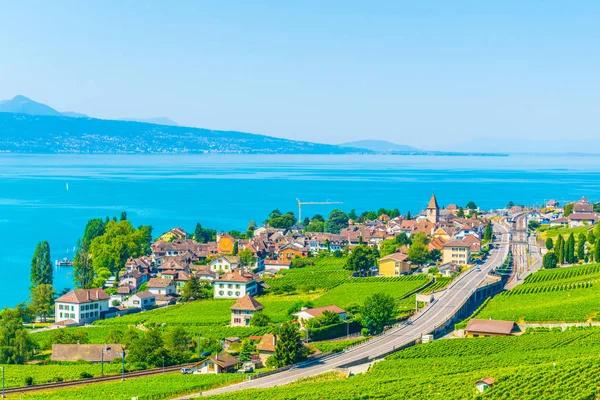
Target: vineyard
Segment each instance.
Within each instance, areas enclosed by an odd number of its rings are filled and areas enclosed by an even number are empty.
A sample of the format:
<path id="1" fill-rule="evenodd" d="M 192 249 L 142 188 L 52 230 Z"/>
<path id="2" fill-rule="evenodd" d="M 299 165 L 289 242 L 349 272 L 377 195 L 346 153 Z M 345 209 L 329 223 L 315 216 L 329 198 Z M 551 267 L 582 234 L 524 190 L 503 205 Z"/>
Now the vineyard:
<path id="1" fill-rule="evenodd" d="M 362 304 L 367 297 L 375 293 L 383 292 L 389 294 L 398 299 L 419 288 L 429 282 L 430 278 L 422 275 L 413 275 L 415 276 L 395 277 L 384 277 L 354 278 L 344 281 L 344 283 L 330 290 L 323 295 L 314 300 L 316 306 L 336 305 L 342 308 L 347 307 L 352 304 Z M 414 305 L 414 296 L 411 302 Z"/>
<path id="2" fill-rule="evenodd" d="M 584 322 L 595 320 L 600 309 L 600 264 L 585 266 L 564 268 L 553 270 L 543 270 L 529 276 L 522 285 L 494 297 L 481 312 L 477 318 L 485 319 L 489 318 L 522 322 Z"/>
<path id="3" fill-rule="evenodd" d="M 424 290 L 419 293 L 428 294 L 440 291 L 445 289 L 452 281 L 455 278 L 445 277 L 439 277 L 441 278 L 436 278 L 435 283 L 428 287 Z"/>
<path id="4" fill-rule="evenodd" d="M 480 398 L 499 399 L 591 399 L 600 386 L 597 376 L 600 371 L 600 364 L 595 355 L 600 349 L 600 328 L 583 328 L 557 333 L 539 333 L 519 336 L 452 340 L 441 340 L 408 348 L 389 357 L 384 361 L 375 364 L 370 372 L 341 380 L 322 380 L 318 386 L 302 383 L 268 389 L 246 391 L 214 397 L 218 399 L 247 400 L 259 398 L 278 400 L 298 398 L 313 400 L 322 399 L 421 399 L 425 398 L 448 399 L 479 398 L 474 384 L 478 380 L 491 375 L 497 383 Z"/>
<path id="5" fill-rule="evenodd" d="M 315 265 L 307 267 L 287 270 L 282 270 L 279 277 L 265 279 L 265 283 L 269 284 L 273 289 L 287 285 L 291 285 L 297 287 L 311 287 L 329 289 L 334 287 L 342 282 L 350 276 L 350 271 L 344 269 L 345 258 L 329 258 L 315 259 Z"/>
<path id="6" fill-rule="evenodd" d="M 183 375 L 179 373 L 169 373 L 162 375 L 157 375 L 126 380 L 123 382 L 117 381 L 79 386 L 67 389 L 43 391 L 16 395 L 19 399 L 59 400 L 78 400 L 85 399 L 96 400 L 116 399 L 129 400 L 136 397 L 140 400 L 166 399 L 173 396 L 199 392 L 211 388 L 243 380 L 244 376 L 240 374 L 198 375 Z"/>
<path id="7" fill-rule="evenodd" d="M 33 384 L 40 384 L 50 382 L 55 382 L 60 380 L 65 381 L 80 379 L 82 373 L 88 373 L 95 377 L 101 376 L 101 365 L 88 363 L 70 364 L 29 365 L 16 364 L 0 365 L 5 368 L 5 387 L 19 387 L 25 385 L 25 379 L 29 377 L 33 378 Z M 106 363 L 104 370 L 106 375 L 113 375 L 121 373 L 121 365 Z"/>

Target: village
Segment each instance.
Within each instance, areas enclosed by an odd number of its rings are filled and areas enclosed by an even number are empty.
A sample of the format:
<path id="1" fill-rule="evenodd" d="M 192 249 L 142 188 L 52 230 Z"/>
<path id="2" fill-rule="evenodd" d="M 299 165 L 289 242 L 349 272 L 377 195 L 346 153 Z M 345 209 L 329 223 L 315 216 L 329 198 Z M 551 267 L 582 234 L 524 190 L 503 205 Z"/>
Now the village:
<path id="1" fill-rule="evenodd" d="M 339 227 L 339 233 L 309 231 L 313 220 L 295 221 L 287 227 L 259 226 L 242 236 L 237 232 L 216 232 L 213 240 L 198 240 L 206 231 L 187 232 L 178 226 L 162 234 L 150 245 L 150 254 L 127 259 L 118 275 L 105 277 L 102 287 L 80 288 L 63 294 L 54 301 L 54 319 L 38 332 L 54 334 L 56 330 L 98 332 L 108 329 L 133 327 L 141 332 L 159 329 L 165 337 L 182 328 L 184 358 L 169 358 L 167 365 L 185 364 L 180 370 L 181 374 L 266 373 L 302 360 L 316 359 L 361 343 L 370 337 L 419 314 L 460 275 L 470 270 L 480 271 L 497 239 L 491 225 L 501 220 L 518 231 L 523 223 L 534 237 L 560 229 L 583 229 L 591 232 L 599 218 L 594 205 L 585 198 L 563 205 L 554 200 L 547 201 L 542 207 L 526 208 L 509 203 L 505 209 L 488 212 L 480 210 L 472 201 L 463 208 L 453 204 L 440 208 L 436 195 L 432 195 L 426 208 L 414 217 L 401 215 L 395 210 L 382 210 L 346 219 Z M 86 362 L 103 364 L 121 360 L 125 372 L 125 361 L 130 360 L 131 344 L 101 339 L 86 343 L 75 336 L 50 343 L 49 360 L 53 362 Z M 467 321 L 451 334 L 466 338 L 519 335 L 522 331 L 514 321 L 473 319 Z M 518 279 L 518 262 L 510 256 L 505 264 L 492 272 L 481 287 L 487 295 L 497 293 L 508 280 Z M 300 342 L 296 359 L 281 359 L 278 342 L 288 340 Z M 377 325 L 368 321 L 368 309 L 388 301 L 389 314 Z M 549 248 L 541 248 L 540 256 L 551 253 Z M 425 335 L 423 341 L 433 340 L 435 335 Z M 513 254 L 519 254 L 518 248 L 513 245 Z M 198 335 L 197 344 L 189 338 Z M 163 369 L 167 355 L 162 355 Z"/>

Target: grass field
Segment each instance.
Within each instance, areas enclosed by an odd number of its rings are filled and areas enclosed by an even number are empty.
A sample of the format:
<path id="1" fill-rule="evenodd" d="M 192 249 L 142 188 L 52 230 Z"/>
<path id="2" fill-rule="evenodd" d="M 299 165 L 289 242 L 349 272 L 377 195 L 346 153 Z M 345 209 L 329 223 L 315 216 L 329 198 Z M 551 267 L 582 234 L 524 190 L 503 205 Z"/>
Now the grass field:
<path id="1" fill-rule="evenodd" d="M 264 398 L 275 400 L 304 399 L 464 399 L 468 398 L 499 399 L 591 399 L 600 387 L 597 375 L 600 371 L 600 363 L 595 356 L 600 349 L 600 330 L 596 328 L 587 328 L 560 333 L 540 333 L 511 337 L 441 340 L 409 348 L 389 357 L 385 361 L 375 364 L 370 372 L 345 379 L 322 379 L 316 386 L 312 381 L 269 389 L 253 390 L 218 396 L 214 399 L 249 400 Z M 497 382 L 492 388 L 480 396 L 475 388 L 475 381 L 490 376 Z"/>
<path id="2" fill-rule="evenodd" d="M 509 291 L 500 294 L 493 298 L 479 314 L 478 318 L 485 319 L 490 318 L 502 320 L 512 320 L 518 322 L 584 322 L 597 320 L 600 309 L 600 264 L 590 265 L 539 271 L 527 278 L 523 284 Z"/>

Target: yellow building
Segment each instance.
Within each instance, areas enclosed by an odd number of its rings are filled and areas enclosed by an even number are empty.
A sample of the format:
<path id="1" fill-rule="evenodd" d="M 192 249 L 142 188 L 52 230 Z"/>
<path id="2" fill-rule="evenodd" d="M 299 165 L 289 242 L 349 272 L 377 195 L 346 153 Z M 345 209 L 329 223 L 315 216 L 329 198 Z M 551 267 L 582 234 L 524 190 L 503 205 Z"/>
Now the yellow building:
<path id="1" fill-rule="evenodd" d="M 219 254 L 232 254 L 234 246 L 235 240 L 233 237 L 226 233 L 223 233 L 218 235 L 217 239 L 218 249 Z"/>
<path id="2" fill-rule="evenodd" d="M 442 259 L 443 264 L 454 263 L 460 265 L 466 265 L 469 263 L 471 255 L 470 244 L 462 240 L 454 240 L 444 243 L 442 255 L 443 261 Z"/>
<path id="3" fill-rule="evenodd" d="M 391 277 L 395 276 L 399 276 L 403 274 L 410 274 L 412 271 L 411 264 L 408 260 L 408 255 L 401 253 L 393 253 L 378 260 L 379 268 L 379 274 L 385 276 Z"/>

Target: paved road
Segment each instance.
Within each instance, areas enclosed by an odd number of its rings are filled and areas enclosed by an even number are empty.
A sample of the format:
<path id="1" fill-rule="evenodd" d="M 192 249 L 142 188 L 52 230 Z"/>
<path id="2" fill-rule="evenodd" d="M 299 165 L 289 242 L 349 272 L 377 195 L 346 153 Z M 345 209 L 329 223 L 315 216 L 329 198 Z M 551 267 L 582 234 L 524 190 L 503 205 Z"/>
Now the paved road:
<path id="1" fill-rule="evenodd" d="M 383 334 L 345 352 L 303 366 L 262 378 L 204 392 L 202 395 L 213 395 L 254 388 L 264 388 L 287 384 L 302 378 L 324 373 L 349 363 L 360 360 L 374 359 L 419 339 L 421 335 L 430 333 L 447 321 L 475 291 L 478 285 L 484 281 L 488 272 L 502 264 L 508 253 L 509 243 L 508 230 L 504 225 L 495 224 L 494 228 L 501 239 L 496 245 L 479 271 L 472 269 L 459 276 L 435 301 L 408 324 L 390 330 Z M 184 398 L 196 397 L 188 396 Z"/>
<path id="2" fill-rule="evenodd" d="M 542 265 L 542 259 L 535 234 L 528 235 L 526 223 L 526 216 L 525 214 L 518 217 L 516 221 L 516 229 L 513 233 L 512 238 L 513 242 L 517 242 L 511 245 L 513 256 L 513 270 L 515 273 L 507 283 L 504 288 L 509 290 L 523 283 L 526 277 L 540 269 Z"/>

